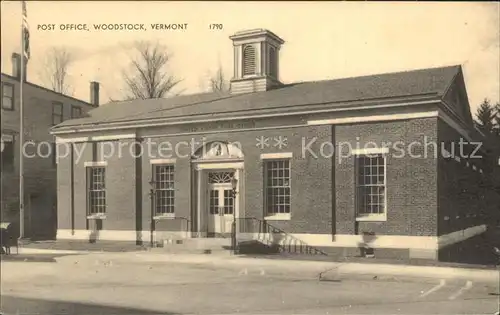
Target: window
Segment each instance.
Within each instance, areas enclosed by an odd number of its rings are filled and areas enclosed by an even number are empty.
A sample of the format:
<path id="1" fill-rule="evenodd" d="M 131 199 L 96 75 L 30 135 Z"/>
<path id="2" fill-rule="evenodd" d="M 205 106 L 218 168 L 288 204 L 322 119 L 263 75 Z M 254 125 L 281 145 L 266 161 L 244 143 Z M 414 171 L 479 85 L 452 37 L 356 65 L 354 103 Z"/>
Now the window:
<path id="1" fill-rule="evenodd" d="M 244 47 L 243 52 L 243 75 L 252 75 L 256 73 L 256 56 L 255 49 L 252 45 L 248 45 Z"/>
<path id="2" fill-rule="evenodd" d="M 72 119 L 81 117 L 82 113 L 82 111 L 80 107 L 76 106 L 72 106 L 71 109 L 71 117 Z"/>
<path id="3" fill-rule="evenodd" d="M 271 77 L 277 78 L 277 55 L 276 50 L 274 47 L 270 47 L 269 52 L 269 73 Z"/>
<path id="4" fill-rule="evenodd" d="M 224 199 L 223 214 L 228 215 L 232 215 L 234 212 L 234 199 L 232 191 L 227 189 L 223 191 L 224 195 Z"/>
<path id="5" fill-rule="evenodd" d="M 386 201 L 386 190 L 385 161 L 385 156 L 381 154 L 370 154 L 368 155 L 360 155 L 356 156 L 356 168 L 357 172 L 356 181 L 357 190 L 356 192 L 357 216 L 360 217 L 381 216 L 385 215 Z"/>
<path id="6" fill-rule="evenodd" d="M 155 205 L 155 209 L 156 215 L 160 216 L 165 215 L 174 214 L 174 198 L 175 194 L 174 181 L 174 165 L 153 165 L 154 191 Z"/>
<path id="7" fill-rule="evenodd" d="M 272 160 L 265 162 L 265 181 L 266 209 L 267 215 L 286 214 L 290 213 L 290 160 Z"/>
<path id="8" fill-rule="evenodd" d="M 0 146 L 1 152 L 1 158 L 2 170 L 12 170 L 14 165 L 14 159 L 15 155 L 14 148 L 14 143 L 13 136 L 7 135 L 2 135 L 1 140 Z"/>
<path id="9" fill-rule="evenodd" d="M 5 109 L 10 110 L 14 110 L 14 85 L 7 83 L 2 83 L 2 108 Z"/>
<path id="10" fill-rule="evenodd" d="M 52 124 L 55 125 L 59 124 L 59 123 L 63 122 L 63 104 L 59 102 L 53 102 L 52 105 Z"/>
<path id="11" fill-rule="evenodd" d="M 208 183 L 212 184 L 217 183 L 230 183 L 234 176 L 234 172 L 210 172 L 208 175 Z"/>
<path id="12" fill-rule="evenodd" d="M 87 168 L 88 200 L 88 215 L 98 215 L 105 214 L 106 210 L 106 200 L 105 177 L 105 167 L 100 166 L 98 167 L 93 166 Z"/>

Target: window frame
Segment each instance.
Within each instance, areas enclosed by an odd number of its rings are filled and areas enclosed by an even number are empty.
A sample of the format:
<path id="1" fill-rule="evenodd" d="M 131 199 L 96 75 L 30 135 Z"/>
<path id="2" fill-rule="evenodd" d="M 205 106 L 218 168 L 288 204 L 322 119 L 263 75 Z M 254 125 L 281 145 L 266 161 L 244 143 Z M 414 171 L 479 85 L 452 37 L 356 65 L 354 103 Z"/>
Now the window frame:
<path id="1" fill-rule="evenodd" d="M 7 82 L 2 82 L 1 84 L 2 102 L 1 107 L 3 110 L 14 111 L 15 109 L 15 85 L 11 83 Z M 6 107 L 5 104 L 4 100 L 5 96 L 4 93 L 4 89 L 6 86 L 10 87 L 12 90 L 12 96 L 10 97 L 11 101 L 11 107 Z"/>
<path id="2" fill-rule="evenodd" d="M 242 72 L 241 72 L 243 77 L 248 77 L 257 75 L 257 49 L 251 44 L 247 44 L 242 47 Z M 253 51 L 253 70 L 251 73 L 247 73 L 246 70 L 247 59 L 245 55 L 245 51 L 248 49 L 252 49 Z"/>
<path id="3" fill-rule="evenodd" d="M 152 167 L 152 180 L 153 198 L 154 219 L 169 218 L 174 218 L 176 209 L 175 204 L 176 196 L 175 173 L 175 164 L 171 163 L 156 163 L 151 165 Z M 157 179 L 158 174 L 157 171 L 162 167 L 166 167 L 171 169 L 170 174 L 164 182 L 167 187 L 169 180 L 172 184 L 172 188 L 158 188 L 159 186 Z M 165 205 L 160 205 L 160 207 L 165 207 L 166 211 L 162 212 L 158 211 L 159 207 L 157 197 L 158 199 L 158 192 L 165 192 L 167 201 Z M 172 200 L 172 203 L 170 205 L 168 200 Z M 168 212 L 171 207 L 172 212 Z M 169 196 L 169 190 L 172 193 Z M 167 179 L 171 177 L 171 180 Z"/>
<path id="4" fill-rule="evenodd" d="M 54 101 L 52 103 L 52 125 L 56 125 L 62 123 L 64 120 L 64 115 L 63 117 L 64 112 L 63 108 L 63 104 L 62 102 Z M 58 106 L 60 106 L 60 114 L 55 112 L 55 108 Z M 60 119 L 61 120 L 57 123 L 55 123 L 55 117 L 59 117 Z"/>
<path id="5" fill-rule="evenodd" d="M 355 206 L 355 213 L 356 221 L 387 221 L 387 210 L 388 206 L 387 197 L 387 156 L 388 150 L 372 149 L 370 150 L 366 150 L 354 153 L 354 170 Z M 384 170 L 383 174 L 384 178 L 384 183 L 381 185 L 363 184 L 362 186 L 359 182 L 360 174 L 360 164 L 359 157 L 372 158 L 377 158 L 381 157 L 383 160 L 383 164 Z M 363 197 L 366 195 L 360 196 L 360 187 L 373 187 L 375 186 L 380 187 L 380 186 L 384 188 L 383 197 L 384 195 L 383 212 L 381 213 L 364 213 L 360 212 L 360 203 L 361 197 L 365 198 Z M 377 164 L 377 167 L 381 166 Z"/>
<path id="6" fill-rule="evenodd" d="M 291 158 L 285 157 L 278 157 L 263 159 L 263 175 L 264 184 L 263 182 L 264 208 L 264 216 L 265 220 L 290 220 L 292 211 L 292 178 L 291 174 L 292 166 L 292 162 Z M 269 177 L 268 172 L 270 163 L 275 162 L 288 162 L 288 186 L 269 186 Z M 284 189 L 288 188 L 288 207 L 288 212 L 269 212 L 269 208 L 270 206 L 268 202 L 269 198 L 269 190 L 274 188 L 284 188 Z M 285 193 L 284 197 L 287 196 Z M 285 179 L 285 177 L 282 178 Z"/>
<path id="7" fill-rule="evenodd" d="M 107 202 L 106 176 L 106 165 L 91 165 L 86 167 L 86 186 L 87 204 L 86 211 L 88 219 L 102 219 L 106 218 Z M 105 200 L 103 205 L 104 211 L 102 212 L 92 212 L 92 205 L 91 200 L 92 196 L 91 192 L 104 192 L 104 198 L 99 198 Z M 103 189 L 91 189 L 93 176 L 94 175 L 93 171 L 98 169 L 102 169 L 103 185 Z"/>
<path id="8" fill-rule="evenodd" d="M 82 116 L 82 110 L 81 106 L 71 105 L 71 117 L 72 119 L 81 118 Z M 75 110 L 78 110 L 79 111 L 79 115 L 75 115 Z"/>

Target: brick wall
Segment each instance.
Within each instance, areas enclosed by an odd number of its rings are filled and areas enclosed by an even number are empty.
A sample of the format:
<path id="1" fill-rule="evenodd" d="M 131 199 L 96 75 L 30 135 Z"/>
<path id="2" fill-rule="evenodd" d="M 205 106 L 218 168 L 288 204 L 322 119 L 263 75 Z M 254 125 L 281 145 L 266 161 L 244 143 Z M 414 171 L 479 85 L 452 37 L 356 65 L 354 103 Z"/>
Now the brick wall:
<path id="1" fill-rule="evenodd" d="M 460 141 L 467 142 L 458 132 L 440 120 L 438 126 L 439 139 L 447 151 L 455 156 L 449 157 L 441 155 L 438 161 L 438 191 L 439 201 L 438 224 L 439 235 L 446 234 L 483 224 L 487 221 L 488 214 L 492 212 L 495 204 L 495 194 L 492 188 L 493 178 L 492 174 L 493 162 L 489 156 L 483 151 L 486 147 L 482 146 L 481 151 L 474 153 L 478 144 L 462 145 L 464 152 L 460 152 Z"/>
<path id="2" fill-rule="evenodd" d="M 290 232 L 301 233 L 331 233 L 331 214 L 332 208 L 331 189 L 332 185 L 331 168 L 331 159 L 316 158 L 307 155 L 303 159 L 301 150 L 303 138 L 308 142 L 316 136 L 318 145 L 312 146 L 313 150 L 318 151 L 319 142 L 331 141 L 331 126 L 326 126 L 315 127 L 289 128 L 264 131 L 252 131 L 211 134 L 203 135 L 204 142 L 221 141 L 239 142 L 242 146 L 245 166 L 244 170 L 245 188 L 244 192 L 245 208 L 241 213 L 240 217 L 250 217 L 263 218 L 264 214 L 263 177 L 263 163 L 260 159 L 260 153 L 293 152 L 293 157 L 291 161 L 291 185 L 292 221 L 286 221 L 274 222 L 275 225 Z M 190 191 L 192 178 L 190 175 L 193 171 L 189 159 L 185 158 L 178 158 L 175 165 L 176 187 L 176 197 L 175 201 L 176 215 L 188 217 L 194 212 L 195 204 L 191 204 L 188 192 Z M 149 159 L 144 157 L 142 167 L 143 171 L 143 209 L 150 209 L 149 185 L 148 183 L 151 179 L 151 167 Z M 170 137 L 152 138 L 153 142 L 169 141 L 174 148 L 177 143 L 184 141 L 190 143 L 192 136 Z M 256 139 L 261 136 L 270 138 L 270 146 L 260 150 L 256 145 Z M 287 147 L 280 149 L 273 147 L 274 137 L 287 137 Z M 143 225 L 145 229 L 149 228 L 150 213 L 145 210 L 143 218 Z M 186 148 L 180 151 L 181 155 L 188 154 L 191 148 Z M 195 136 L 196 141 L 202 142 L 202 136 Z M 178 225 L 183 223 L 179 220 Z"/>
<path id="3" fill-rule="evenodd" d="M 291 167 L 291 221 L 274 221 L 270 223 L 292 233 L 337 234 L 353 234 L 357 232 L 372 231 L 379 234 L 400 235 L 432 236 L 437 234 L 437 162 L 433 146 L 427 148 L 427 157 L 413 158 L 406 156 L 399 158 L 390 153 L 387 162 L 388 217 L 387 222 L 375 223 L 360 223 L 356 232 L 354 186 L 354 157 L 341 159 L 331 151 L 330 143 L 349 142 L 354 148 L 357 136 L 361 147 L 370 140 L 376 143 L 401 141 L 403 145 L 416 141 L 437 142 L 436 119 L 430 118 L 405 121 L 334 126 L 329 125 L 257 131 L 206 134 L 193 137 L 197 142 L 226 141 L 241 143 L 244 156 L 244 207 L 239 216 L 264 218 L 263 163 L 260 159 L 260 153 L 292 152 Z M 107 215 L 102 227 L 111 230 L 149 230 L 151 219 L 150 183 L 152 171 L 151 158 L 175 158 L 176 156 L 158 156 L 156 150 L 152 149 L 153 157 L 144 151 L 141 159 L 128 156 L 128 150 L 124 149 L 121 158 L 115 157 L 108 159 L 106 179 L 108 204 Z M 189 158 L 177 157 L 175 164 L 175 211 L 177 217 L 193 219 L 197 204 L 191 201 L 189 194 L 194 188 L 193 168 Z M 92 161 L 92 147 L 87 145 L 81 159 L 74 167 L 74 229 L 88 229 L 86 217 L 85 161 Z M 70 195 L 68 190 L 71 185 L 69 160 L 59 162 L 59 229 L 71 229 Z M 157 230 L 179 231 L 185 229 L 185 219 L 160 221 L 156 226 Z M 191 142 L 192 136 L 157 136 L 151 138 L 152 143 L 169 142 L 172 147 L 182 142 Z M 271 146 L 261 149 L 256 146 L 256 139 L 261 136 L 269 137 Z M 275 137 L 287 137 L 287 148 L 273 147 Z M 180 146 L 179 154 L 189 156 L 192 149 L 188 146 Z M 143 130 L 142 136 L 159 135 L 161 130 Z M 425 149 L 421 146 L 413 146 L 412 154 L 423 154 Z M 311 152 L 302 150 L 309 142 Z M 131 142 L 121 142 L 126 146 Z M 77 148 L 81 148 L 84 144 L 78 144 Z"/>
<path id="4" fill-rule="evenodd" d="M 331 126 L 326 126 L 306 128 L 294 128 L 261 132 L 239 132 L 204 135 L 204 142 L 228 140 L 241 143 L 245 162 L 244 176 L 245 180 L 245 208 L 239 216 L 263 218 L 263 165 L 259 158 L 261 153 L 293 152 L 291 182 L 292 220 L 274 223 L 287 231 L 298 233 L 331 233 L 332 192 L 331 158 L 315 158 L 307 156 L 303 159 L 301 150 L 303 138 L 307 139 L 318 138 L 317 143 L 331 140 Z M 120 158 L 115 157 L 108 159 L 106 170 L 107 202 L 107 216 L 102 225 L 103 229 L 116 230 L 149 230 L 151 217 L 150 185 L 152 170 L 150 158 L 162 158 L 157 155 L 150 157 L 146 151 L 142 158 L 133 159 L 125 150 Z M 192 188 L 192 166 L 189 158 L 177 158 L 175 165 L 175 209 L 177 217 L 191 218 L 196 205 L 192 203 L 189 194 Z M 92 161 L 91 145 L 85 145 L 81 160 L 74 164 L 74 229 L 86 229 L 86 218 L 85 161 Z M 70 157 L 59 162 L 59 220 L 58 224 L 60 229 L 71 229 L 70 174 Z M 256 146 L 256 138 L 262 135 L 269 137 L 287 137 L 288 147 L 280 150 L 271 146 L 262 150 Z M 184 220 L 170 220 L 157 223 L 156 230 L 179 230 L 186 224 Z M 173 147 L 184 141 L 189 142 L 193 137 L 187 136 L 151 138 L 156 143 L 168 141 Z M 182 147 L 180 154 L 189 156 L 191 147 Z M 84 144 L 76 144 L 77 150 L 81 150 Z M 194 138 L 201 143 L 202 136 Z M 135 178 L 139 178 L 139 183 L 135 183 Z"/>
<path id="5" fill-rule="evenodd" d="M 413 142 L 423 143 L 437 140 L 436 118 L 428 118 L 393 122 L 344 125 L 335 127 L 335 139 L 337 143 L 348 143 L 355 149 L 358 141 L 360 148 L 364 148 L 367 142 L 372 142 L 378 147 L 382 147 L 384 142 L 390 143 L 387 158 L 386 182 L 387 196 L 387 222 L 360 222 L 356 228 L 355 215 L 355 180 L 354 157 L 339 159 L 339 154 L 335 156 L 336 176 L 335 181 L 336 203 L 336 233 L 341 234 L 361 234 L 365 232 L 372 232 L 376 234 L 397 235 L 430 236 L 436 235 L 437 231 L 436 215 L 437 203 L 437 162 L 434 158 L 434 149 L 429 147 L 425 156 L 423 146 L 415 145 L 408 150 L 408 145 Z M 394 149 L 405 148 L 405 155 Z M 409 156 L 408 152 L 412 152 L 413 157 Z M 367 148 L 374 147 L 371 143 Z"/>
<path id="6" fill-rule="evenodd" d="M 39 145 L 43 142 L 54 143 L 54 137 L 48 132 L 52 125 L 52 102 L 57 101 L 63 103 L 63 119 L 71 119 L 71 105 L 81 106 L 83 114 L 92 108 L 88 103 L 65 96 L 43 88 L 28 83 L 23 86 L 24 101 L 25 129 L 24 141 L 33 141 L 34 145 L 26 146 L 26 157 L 24 161 L 25 207 L 25 230 L 27 236 L 48 236 L 55 233 L 52 223 L 55 219 L 56 191 L 56 167 L 50 154 L 52 149 L 47 145 Z M 20 129 L 19 122 L 20 95 L 19 82 L 12 77 L 2 74 L 1 81 L 9 83 L 14 85 L 14 111 L 2 109 L 2 134 L 14 134 L 15 148 L 14 164 L 12 168 L 2 170 L 2 201 L 1 201 L 3 220 L 16 220 L 18 216 L 19 180 L 19 133 Z"/>

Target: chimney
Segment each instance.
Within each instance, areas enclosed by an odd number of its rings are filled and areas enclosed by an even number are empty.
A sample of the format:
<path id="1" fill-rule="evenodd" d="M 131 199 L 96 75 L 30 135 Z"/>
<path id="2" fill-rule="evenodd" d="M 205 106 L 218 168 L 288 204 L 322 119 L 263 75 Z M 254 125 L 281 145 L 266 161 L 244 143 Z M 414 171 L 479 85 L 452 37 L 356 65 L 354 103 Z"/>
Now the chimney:
<path id="1" fill-rule="evenodd" d="M 99 106 L 99 83 L 94 81 L 93 81 L 91 82 L 90 83 L 90 103 L 96 106 Z"/>
<path id="2" fill-rule="evenodd" d="M 21 74 L 21 55 L 17 53 L 13 53 L 11 59 L 12 57 L 12 76 L 16 78 L 18 80 L 20 80 Z M 24 64 L 24 80 L 26 83 L 27 79 L 27 60 L 25 57 Z"/>
<path id="3" fill-rule="evenodd" d="M 283 85 L 279 80 L 279 52 L 281 47 L 285 41 L 269 30 L 263 29 L 253 29 L 239 32 L 229 37 L 233 41 L 234 53 L 234 74 L 231 80 L 231 93 L 245 93 L 266 91 Z"/>

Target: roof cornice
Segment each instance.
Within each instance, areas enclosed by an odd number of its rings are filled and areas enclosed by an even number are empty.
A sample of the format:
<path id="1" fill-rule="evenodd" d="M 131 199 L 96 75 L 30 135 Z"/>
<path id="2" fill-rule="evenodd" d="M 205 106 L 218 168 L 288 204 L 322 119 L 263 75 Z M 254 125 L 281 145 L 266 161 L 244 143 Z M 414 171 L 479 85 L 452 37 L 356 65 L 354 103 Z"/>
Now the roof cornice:
<path id="1" fill-rule="evenodd" d="M 57 135 L 66 134 L 72 134 L 80 132 L 91 132 L 111 130 L 121 130 L 168 126 L 175 125 L 180 125 L 206 123 L 224 121 L 256 119 L 303 115 L 339 112 L 350 112 L 358 110 L 374 110 L 387 108 L 402 107 L 430 104 L 441 103 L 441 98 L 434 96 L 428 98 L 410 101 L 394 103 L 383 103 L 376 105 L 363 103 L 361 104 L 334 108 L 312 109 L 301 110 L 285 112 L 263 113 L 236 115 L 228 117 L 213 117 L 202 119 L 195 119 L 187 121 L 184 119 L 173 121 L 166 121 L 135 123 L 127 122 L 111 123 L 106 123 L 106 126 L 96 126 L 88 125 L 55 127 L 51 130 L 51 134 Z"/>

